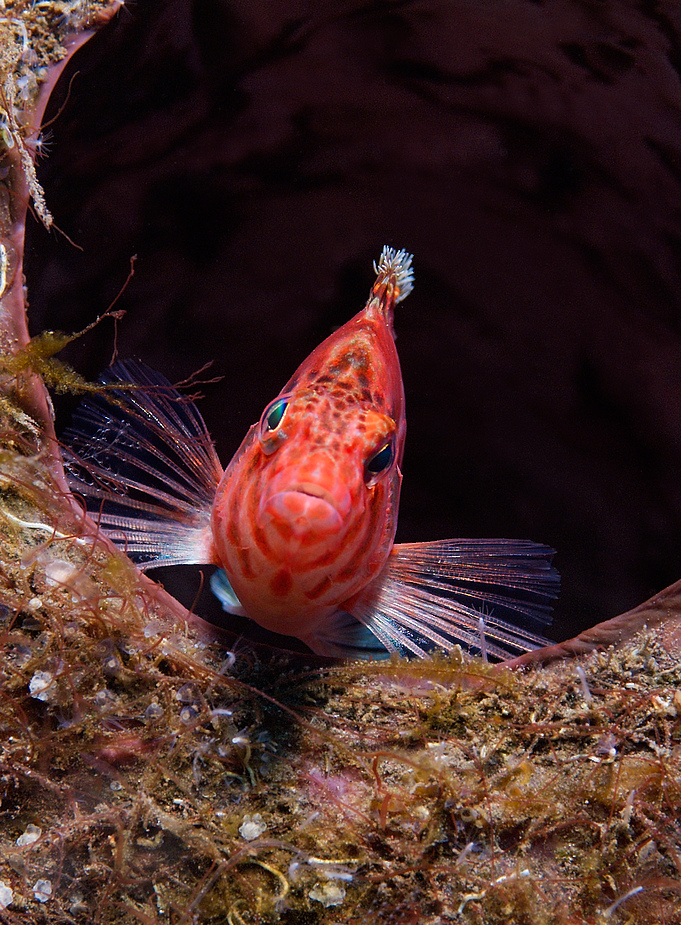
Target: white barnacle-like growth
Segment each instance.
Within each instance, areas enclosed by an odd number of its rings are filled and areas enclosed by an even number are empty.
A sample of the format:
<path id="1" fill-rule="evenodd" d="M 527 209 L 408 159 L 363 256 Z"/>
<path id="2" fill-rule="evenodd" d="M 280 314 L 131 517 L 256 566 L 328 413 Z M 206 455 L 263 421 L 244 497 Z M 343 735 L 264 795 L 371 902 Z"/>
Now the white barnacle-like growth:
<path id="1" fill-rule="evenodd" d="M 40 837 L 43 831 L 38 827 L 32 824 L 28 824 L 24 833 L 17 838 L 16 843 L 17 847 L 22 847 L 30 845 L 37 841 Z"/>
<path id="2" fill-rule="evenodd" d="M 257 813 L 252 816 L 246 815 L 242 824 L 239 829 L 240 836 L 247 841 L 252 841 L 258 838 L 265 832 L 267 827 L 262 818 L 261 814 Z"/>
<path id="3" fill-rule="evenodd" d="M 582 695 L 587 704 L 591 704 L 593 700 L 593 697 L 589 688 L 585 672 L 581 665 L 577 665 L 575 669 L 579 679 Z"/>
<path id="4" fill-rule="evenodd" d="M 46 879 L 37 880 L 32 889 L 34 897 L 38 902 L 45 903 L 49 900 L 52 894 L 52 884 L 50 880 Z"/>
<path id="5" fill-rule="evenodd" d="M 341 886 L 332 882 L 316 883 L 313 888 L 308 894 L 310 898 L 328 908 L 342 904 L 346 895 L 345 889 Z"/>
<path id="6" fill-rule="evenodd" d="M 3 881 L 0 881 L 0 909 L 4 909 L 13 903 L 13 891 L 11 887 Z"/>
<path id="7" fill-rule="evenodd" d="M 394 272 L 396 285 L 399 291 L 396 302 L 402 301 L 412 291 L 414 283 L 414 276 L 412 266 L 413 256 L 405 250 L 396 251 L 393 247 L 384 246 L 377 265 L 374 261 L 374 269 L 377 275 Z"/>
<path id="8" fill-rule="evenodd" d="M 9 265 L 9 253 L 5 244 L 0 243 L 0 298 L 4 295 L 5 291 L 8 287 Z M 3 138 L 2 131 L 2 122 L 0 118 L 0 142 Z"/>
<path id="9" fill-rule="evenodd" d="M 29 692 L 31 697 L 41 701 L 46 702 L 52 698 L 56 692 L 54 684 L 54 677 L 50 671 L 36 671 L 29 682 Z"/>

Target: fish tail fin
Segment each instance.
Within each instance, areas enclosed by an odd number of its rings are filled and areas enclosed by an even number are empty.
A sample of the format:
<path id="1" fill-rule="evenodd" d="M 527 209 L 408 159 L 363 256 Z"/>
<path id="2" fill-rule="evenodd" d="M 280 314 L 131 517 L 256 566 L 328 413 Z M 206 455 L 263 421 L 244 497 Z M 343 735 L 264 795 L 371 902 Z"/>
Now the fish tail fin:
<path id="1" fill-rule="evenodd" d="M 551 621 L 551 602 L 559 592 L 559 577 L 551 562 L 554 551 L 548 547 L 527 541 L 497 539 L 457 540 L 395 545 L 384 569 L 355 599 L 345 605 L 352 615 L 375 635 L 388 652 L 422 657 L 436 649 L 451 651 L 456 645 L 501 660 L 551 643 L 531 628 Z"/>
<path id="2" fill-rule="evenodd" d="M 384 246 L 377 265 L 374 261 L 374 270 L 377 275 L 370 294 L 370 301 L 377 299 L 381 309 L 388 320 L 392 320 L 392 311 L 395 304 L 405 299 L 413 289 L 414 277 L 412 266 L 413 256 L 404 250 L 397 251 L 392 247 Z"/>
<path id="3" fill-rule="evenodd" d="M 76 410 L 70 427 L 63 434 L 65 468 L 72 490 L 84 498 L 88 511 L 99 524 L 103 532 L 143 568 L 177 564 L 206 563 L 215 561 L 210 520 L 212 504 L 222 470 L 204 422 L 192 401 L 172 387 L 166 378 L 139 361 L 129 360 L 115 363 L 99 378 L 104 388 L 85 399 Z"/>

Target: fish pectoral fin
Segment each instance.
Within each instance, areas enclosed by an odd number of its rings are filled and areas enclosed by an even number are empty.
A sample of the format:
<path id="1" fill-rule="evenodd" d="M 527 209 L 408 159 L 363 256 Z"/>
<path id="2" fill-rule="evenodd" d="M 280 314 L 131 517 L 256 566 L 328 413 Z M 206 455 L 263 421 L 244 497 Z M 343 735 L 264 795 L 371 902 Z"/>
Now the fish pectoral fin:
<path id="1" fill-rule="evenodd" d="M 72 490 L 84 497 L 88 511 L 104 533 L 143 568 L 177 564 L 206 564 L 215 561 L 210 519 L 213 500 L 223 471 L 202 418 L 192 401 L 172 387 L 166 378 L 139 361 L 129 360 L 116 363 L 99 378 L 103 388 L 86 397 L 74 414 L 72 424 L 62 437 L 65 467 Z"/>
<path id="2" fill-rule="evenodd" d="M 345 611 L 337 611 L 319 621 L 319 625 L 303 640 L 316 654 L 336 658 L 352 659 L 361 658 L 386 658 L 390 654 L 369 628 Z"/>
<path id="3" fill-rule="evenodd" d="M 549 644 L 547 640 L 529 627 L 551 623 L 551 602 L 559 591 L 559 577 L 551 562 L 554 550 L 528 541 L 496 539 L 453 539 L 424 543 L 395 545 L 383 571 L 349 604 L 348 609 L 391 653 L 424 656 L 434 650 L 451 651 L 457 644 L 473 652 L 484 652 L 501 660 Z"/>
<path id="4" fill-rule="evenodd" d="M 233 615 L 248 617 L 248 615 L 244 610 L 231 585 L 224 570 L 220 568 L 211 576 L 210 585 L 212 591 L 221 603 L 223 610 Z"/>

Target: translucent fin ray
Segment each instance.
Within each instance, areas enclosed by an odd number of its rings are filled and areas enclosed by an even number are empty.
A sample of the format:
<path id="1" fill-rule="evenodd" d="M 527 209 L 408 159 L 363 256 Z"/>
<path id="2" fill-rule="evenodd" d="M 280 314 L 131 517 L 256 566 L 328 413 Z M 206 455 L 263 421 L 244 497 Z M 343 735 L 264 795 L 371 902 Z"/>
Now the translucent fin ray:
<path id="1" fill-rule="evenodd" d="M 63 435 L 65 464 L 72 490 L 83 496 L 89 511 L 105 533 L 143 567 L 209 562 L 213 559 L 210 520 L 212 502 L 223 471 L 202 417 L 191 400 L 179 393 L 164 377 L 139 361 L 130 360 L 116 363 L 101 376 L 101 383 L 113 387 L 84 399 L 74 415 L 72 425 Z"/>
<path id="2" fill-rule="evenodd" d="M 434 649 L 451 650 L 457 643 L 470 650 L 482 651 L 501 659 L 545 645 L 551 642 L 532 630 L 532 626 L 550 623 L 551 602 L 559 591 L 559 578 L 550 561 L 554 553 L 549 547 L 525 541 L 492 539 L 464 540 L 395 545 L 382 574 L 349 605 L 350 612 L 373 633 L 390 652 L 423 656 Z"/>

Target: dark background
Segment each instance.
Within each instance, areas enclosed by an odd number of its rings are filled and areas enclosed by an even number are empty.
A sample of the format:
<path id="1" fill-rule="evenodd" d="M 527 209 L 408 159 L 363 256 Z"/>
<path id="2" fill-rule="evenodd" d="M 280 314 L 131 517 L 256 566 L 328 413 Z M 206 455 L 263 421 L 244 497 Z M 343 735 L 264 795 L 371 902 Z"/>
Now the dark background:
<path id="1" fill-rule="evenodd" d="M 681 15 L 678 0 L 632 2 L 417 0 L 378 2 L 227 0 L 138 0 L 88 43 L 65 71 L 48 110 L 51 151 L 38 170 L 57 224 L 83 251 L 30 221 L 25 259 L 33 329 L 79 330 L 107 308 L 126 279 L 131 255 L 138 255 L 135 275 L 116 306 L 128 311 L 118 330 L 119 354 L 138 356 L 176 381 L 211 360 L 221 383 L 206 386 L 201 408 L 225 465 L 252 422 L 318 342 L 362 307 L 373 279 L 371 264 L 386 243 L 414 252 L 416 290 L 398 309 L 396 324 L 407 397 L 408 435 L 398 541 L 414 541 L 456 536 L 527 537 L 554 545 L 564 585 L 553 632 L 560 639 L 629 608 L 681 576 Z M 91 379 L 111 360 L 112 325 L 106 322 L 64 355 Z M 197 587 L 197 571 L 180 570 L 190 601 Z"/>

